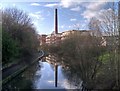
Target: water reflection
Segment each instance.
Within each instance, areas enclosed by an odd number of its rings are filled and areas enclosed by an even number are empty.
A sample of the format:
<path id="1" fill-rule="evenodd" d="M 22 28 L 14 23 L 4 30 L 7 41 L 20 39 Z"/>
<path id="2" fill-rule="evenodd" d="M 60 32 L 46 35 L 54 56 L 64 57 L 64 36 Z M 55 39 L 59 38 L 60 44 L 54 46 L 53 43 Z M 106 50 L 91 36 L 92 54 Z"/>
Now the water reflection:
<path id="1" fill-rule="evenodd" d="M 35 79 L 34 82 L 34 89 L 57 89 L 55 87 L 56 85 L 57 87 L 58 88 L 63 88 L 59 85 L 57 86 L 57 80 L 57 76 L 55 76 L 57 73 L 57 71 L 54 71 L 56 68 L 57 66 L 56 65 L 53 71 L 53 67 L 52 69 L 51 66 L 52 65 L 46 62 L 42 62 L 41 64 L 43 65 L 41 69 L 41 72 L 39 72 L 39 69 L 36 73 L 37 75 L 41 75 L 41 78 Z M 57 68 L 58 70 L 58 73 L 60 77 L 60 73 L 59 73 L 61 69 L 60 67 Z M 53 79 L 56 79 L 56 81 L 55 80 Z M 54 83 L 56 82 L 56 84 Z"/>
<path id="2" fill-rule="evenodd" d="M 31 91 L 33 87 L 33 83 L 34 75 L 35 75 L 37 70 L 40 70 L 40 65 L 39 67 L 38 62 L 37 62 L 33 65 L 32 65 L 21 74 L 17 76 L 9 82 L 6 84 L 2 86 L 2 90 L 5 91 L 13 91 L 13 89 L 16 90 L 25 89 L 23 90 L 29 89 L 29 91 Z M 39 77 L 40 79 L 40 74 Z"/>
<path id="3" fill-rule="evenodd" d="M 46 57 L 44 60 L 44 62 L 41 62 L 43 66 L 42 65 L 41 72 L 41 78 L 36 80 L 34 86 L 35 84 L 35 89 L 80 89 L 81 85 L 81 81 L 80 78 L 77 77 L 76 79 L 75 73 L 74 75 L 71 71 L 70 73 L 71 70 L 68 70 L 69 68 L 63 64 L 58 62 L 61 62 L 57 60 L 61 60 L 57 58 L 57 57 L 49 55 L 49 57 Z"/>
<path id="4" fill-rule="evenodd" d="M 54 72 L 55 74 L 55 87 L 57 87 L 58 74 L 58 65 L 56 65 L 54 66 L 55 70 Z"/>
<path id="5" fill-rule="evenodd" d="M 50 55 L 50 56 L 41 60 L 35 64 L 30 67 L 24 72 L 19 76 L 17 77 L 9 83 L 7 84 L 5 89 L 30 89 L 28 90 L 33 89 L 31 90 L 36 89 L 65 89 L 63 90 L 68 89 L 81 89 L 81 82 L 80 77 L 76 75 L 77 74 L 73 72 L 75 72 L 74 69 L 70 68 L 64 64 L 57 57 L 53 56 Z M 57 63 L 60 62 L 62 63 Z"/>

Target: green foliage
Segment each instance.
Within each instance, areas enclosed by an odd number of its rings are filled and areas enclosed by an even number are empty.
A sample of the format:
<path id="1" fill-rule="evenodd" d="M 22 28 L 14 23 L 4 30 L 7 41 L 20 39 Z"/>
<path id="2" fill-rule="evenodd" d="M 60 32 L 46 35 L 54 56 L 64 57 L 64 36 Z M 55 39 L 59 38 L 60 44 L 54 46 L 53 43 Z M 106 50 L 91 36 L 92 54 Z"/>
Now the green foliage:
<path id="1" fill-rule="evenodd" d="M 10 36 L 7 32 L 3 31 L 2 36 L 2 53 L 3 57 L 2 58 L 3 62 L 2 60 L 3 64 L 9 63 L 13 61 L 13 58 L 17 57 L 19 54 L 19 50 L 18 43 L 10 37 Z"/>
<path id="2" fill-rule="evenodd" d="M 14 8 L 10 8 L 8 9 L 4 9 L 2 12 L 2 22 L 3 38 L 3 50 L 2 48 L 3 54 L 3 61 L 5 64 L 16 60 L 16 57 L 19 56 L 19 60 L 23 59 L 24 58 L 28 59 L 29 58 L 33 57 L 35 52 L 37 51 L 37 46 L 38 48 L 39 44 L 37 37 L 37 34 L 29 16 L 21 10 Z M 26 63 L 28 63 L 27 61 Z"/>
<path id="3" fill-rule="evenodd" d="M 100 56 L 99 58 L 100 62 L 101 60 L 103 64 L 104 62 L 104 64 L 109 61 L 110 57 L 110 54 L 108 53 L 105 54 Z"/>

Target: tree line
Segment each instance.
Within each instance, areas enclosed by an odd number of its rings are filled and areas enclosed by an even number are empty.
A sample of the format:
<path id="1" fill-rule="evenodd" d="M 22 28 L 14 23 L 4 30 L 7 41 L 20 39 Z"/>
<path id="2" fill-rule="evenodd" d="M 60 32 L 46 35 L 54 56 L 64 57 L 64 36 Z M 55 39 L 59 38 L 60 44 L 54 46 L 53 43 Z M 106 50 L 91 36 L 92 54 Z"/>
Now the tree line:
<path id="1" fill-rule="evenodd" d="M 37 51 L 38 45 L 39 47 L 39 42 L 37 38 L 37 34 L 36 29 L 35 29 L 33 24 L 29 16 L 23 11 L 16 8 L 9 8 L 2 10 L 2 62 L 3 66 L 9 64 L 9 63 L 13 63 L 19 61 L 23 61 L 21 60 L 28 61 L 25 63 L 29 63 L 30 62 L 29 58 L 33 57 Z"/>

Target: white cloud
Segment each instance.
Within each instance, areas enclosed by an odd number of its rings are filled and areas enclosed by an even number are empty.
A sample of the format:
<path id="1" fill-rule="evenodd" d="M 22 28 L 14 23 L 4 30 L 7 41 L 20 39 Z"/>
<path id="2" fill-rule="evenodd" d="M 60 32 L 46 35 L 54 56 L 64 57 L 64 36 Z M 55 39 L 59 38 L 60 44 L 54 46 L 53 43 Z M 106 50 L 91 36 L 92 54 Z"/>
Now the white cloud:
<path id="1" fill-rule="evenodd" d="M 97 17 L 100 21 L 104 21 L 105 17 L 104 14 L 108 16 L 109 17 L 108 13 L 109 14 L 113 14 L 114 11 L 110 8 L 108 9 L 104 9 L 100 10 L 100 11 L 97 16 Z"/>
<path id="2" fill-rule="evenodd" d="M 42 6 L 38 3 L 32 3 L 29 5 L 34 6 Z"/>
<path id="3" fill-rule="evenodd" d="M 30 13 L 29 15 L 33 18 L 40 19 L 41 15 L 33 14 L 35 13 Z"/>
<path id="4" fill-rule="evenodd" d="M 32 23 L 33 23 L 37 30 L 37 32 L 39 32 L 40 34 L 41 30 L 40 32 L 41 27 L 39 27 L 43 24 L 39 22 L 42 22 L 45 18 L 42 16 L 41 11 L 36 11 L 38 12 L 30 13 L 29 14 L 30 18 L 32 19 Z"/>
<path id="5" fill-rule="evenodd" d="M 80 6 L 84 7 L 85 9 L 85 11 L 81 14 L 84 18 L 89 19 L 92 17 L 97 16 L 95 15 L 99 12 L 100 8 L 109 0 L 96 0 L 98 1 L 94 0 L 89 1 L 87 0 L 61 0 L 60 5 L 61 6 L 65 8 L 72 8 L 69 10 L 76 11 L 80 11 Z"/>
<path id="6" fill-rule="evenodd" d="M 52 8 L 50 7 L 56 7 L 60 5 L 57 3 L 53 3 L 51 4 L 47 4 L 43 6 L 48 7 Z"/>
<path id="7" fill-rule="evenodd" d="M 59 27 L 63 29 L 63 28 L 66 26 L 62 25 Z"/>
<path id="8" fill-rule="evenodd" d="M 89 19 L 95 16 L 96 16 L 97 12 L 98 11 L 85 10 L 87 11 L 85 11 L 81 14 L 84 18 Z"/>
<path id="9" fill-rule="evenodd" d="M 44 5 L 46 7 L 51 7 L 49 8 L 53 7 L 57 7 L 60 6 L 64 8 L 68 8 L 73 7 L 82 3 L 82 1 L 85 1 L 83 0 L 60 0 L 60 2 L 58 3 L 52 3 Z"/>
<path id="10" fill-rule="evenodd" d="M 92 10 L 98 10 L 107 2 L 91 2 L 93 3 L 89 3 L 86 7 L 87 9 Z M 106 0 L 104 0 L 104 1 L 105 1 Z"/>
<path id="11" fill-rule="evenodd" d="M 75 6 L 80 4 L 82 2 L 79 0 L 61 0 L 61 1 L 60 5 L 65 8 L 67 8 Z M 83 1 L 84 0 L 82 0 L 82 1 Z"/>
<path id="12" fill-rule="evenodd" d="M 72 28 L 73 26 L 68 25 L 70 26 L 67 27 Z"/>
<path id="13" fill-rule="evenodd" d="M 1 2 L 52 2 L 59 1 L 61 0 L 1 0 Z M 84 1 L 85 2 L 92 2 L 95 1 L 93 2 L 97 1 L 101 2 L 105 0 L 103 0 L 74 0 L 73 2 L 79 1 L 80 2 Z M 107 1 L 113 1 L 111 2 L 115 1 L 119 1 L 117 0 L 106 0 Z M 67 0 L 65 0 L 65 1 L 66 1 Z"/>
<path id="14" fill-rule="evenodd" d="M 80 7 L 78 6 L 79 7 L 72 8 L 69 10 L 76 11 L 80 11 Z"/>
<path id="15" fill-rule="evenodd" d="M 72 0 L 61 0 L 61 6 L 65 7 L 66 8 L 70 7 L 72 4 Z"/>
<path id="16" fill-rule="evenodd" d="M 93 2 L 87 3 L 89 4 L 84 6 L 85 8 L 85 10 L 81 15 L 85 18 L 89 20 L 91 18 L 97 16 L 102 6 L 103 7 L 104 6 L 106 2 L 105 1 L 107 0 L 102 0 L 102 2 Z M 99 1 L 101 0 L 97 0 Z"/>
<path id="17" fill-rule="evenodd" d="M 0 3 L 0 9 L 2 9 L 2 3 Z"/>
<path id="18" fill-rule="evenodd" d="M 41 11 L 40 11 L 33 13 L 29 13 L 29 15 L 33 20 L 37 20 L 35 19 L 40 20 L 44 20 L 45 18 L 41 15 Z"/>
<path id="19" fill-rule="evenodd" d="M 37 14 L 41 14 L 41 11 L 36 11 L 38 12 L 34 12 Z"/>
<path id="20" fill-rule="evenodd" d="M 53 82 L 55 81 L 51 80 L 46 81 L 51 84 L 51 83 L 55 83 Z"/>
<path id="21" fill-rule="evenodd" d="M 16 7 L 16 4 L 14 3 L 11 5 L 14 7 Z"/>
<path id="22" fill-rule="evenodd" d="M 76 21 L 75 17 L 74 19 L 70 19 L 70 21 Z"/>
<path id="23" fill-rule="evenodd" d="M 62 81 L 61 87 L 66 88 L 64 89 L 77 89 L 77 86 L 75 86 L 72 84 L 66 79 Z M 68 91 L 69 91 L 70 90 L 68 90 Z"/>

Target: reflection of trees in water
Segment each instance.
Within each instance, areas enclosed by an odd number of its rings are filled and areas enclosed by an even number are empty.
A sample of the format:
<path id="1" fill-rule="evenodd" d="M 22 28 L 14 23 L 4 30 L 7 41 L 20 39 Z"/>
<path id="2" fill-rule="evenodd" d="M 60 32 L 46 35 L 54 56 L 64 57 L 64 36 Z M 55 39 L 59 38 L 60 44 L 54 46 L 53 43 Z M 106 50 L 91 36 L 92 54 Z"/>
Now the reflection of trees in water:
<path id="1" fill-rule="evenodd" d="M 74 59 L 70 58 L 72 59 L 68 58 L 63 60 L 64 63 L 63 64 L 64 69 L 62 70 L 65 77 L 67 77 L 68 81 L 74 85 L 77 85 L 80 89 L 81 79 L 83 82 L 82 86 L 84 89 L 84 87 L 88 89 L 104 89 L 102 88 L 108 89 L 112 89 L 115 84 L 114 85 L 115 81 L 115 77 L 114 73 L 115 75 L 114 71 L 115 73 L 114 69 L 111 69 L 109 64 L 111 63 L 103 64 L 102 64 L 97 60 L 99 59 L 90 59 L 86 58 L 86 60 L 83 60 L 81 56 L 81 60 L 77 60 L 77 58 L 74 62 Z"/>
<path id="2" fill-rule="evenodd" d="M 50 64 L 51 69 L 54 71 L 54 65 Z"/>
<path id="3" fill-rule="evenodd" d="M 74 60 L 69 57 L 64 57 L 64 59 L 60 58 L 59 56 L 54 54 L 55 55 L 50 55 L 49 60 L 51 63 L 50 64 L 52 65 L 50 65 L 53 70 L 54 70 L 54 64 L 57 63 L 61 65 L 63 67 L 62 72 L 65 77 L 66 77 L 68 82 L 72 85 L 78 88 L 80 88 L 81 80 L 81 76 L 80 78 L 81 74 L 81 73 L 78 65 L 77 68 L 74 64 L 74 62 L 71 62 Z"/>
<path id="4" fill-rule="evenodd" d="M 30 66 L 23 74 L 23 75 L 26 79 L 33 80 L 34 78 L 35 75 L 36 77 L 36 71 L 41 69 L 41 64 L 37 62 L 35 64 Z"/>
<path id="5" fill-rule="evenodd" d="M 36 72 L 38 69 L 39 71 L 41 67 L 39 63 L 37 61 L 36 63 L 32 65 L 28 68 L 21 74 L 16 77 L 4 86 L 3 90 L 8 90 L 12 89 L 16 90 L 14 89 L 18 90 L 22 90 L 21 89 L 25 90 L 29 89 L 29 91 L 31 91 L 33 88 L 33 80 L 36 79 L 37 75 L 36 77 Z M 39 77 L 40 79 L 40 76 Z"/>
<path id="6" fill-rule="evenodd" d="M 67 68 L 69 69 L 63 68 L 62 71 L 63 74 L 66 78 L 70 85 L 76 86 L 79 90 L 81 87 L 81 82 L 80 73 L 78 69 L 76 70 L 77 69 Z"/>
<path id="7" fill-rule="evenodd" d="M 69 58 L 69 62 L 66 58 L 66 61 L 64 58 L 64 62 L 65 68 L 63 73 L 65 73 L 67 77 L 68 77 L 70 81 L 74 82 L 75 85 L 76 83 L 79 87 L 81 85 L 81 81 L 83 81 L 82 85 L 84 85 L 82 86 L 88 89 L 92 89 L 96 87 L 96 82 L 98 78 L 96 77 L 96 73 L 100 66 L 100 64 L 95 62 L 98 62 L 97 59 L 89 59 L 83 60 L 81 56 L 81 60 L 76 59 L 74 62 L 74 59 L 70 58 L 72 59 Z M 83 58 L 85 59 L 85 57 Z"/>
<path id="8" fill-rule="evenodd" d="M 46 57 L 46 61 L 50 64 L 51 69 L 54 71 L 54 69 L 55 65 L 59 65 L 60 61 L 61 61 L 59 57 L 56 55 L 48 55 L 50 56 Z"/>
<path id="9" fill-rule="evenodd" d="M 22 89 L 26 90 L 24 89 L 29 89 L 29 91 L 32 89 L 32 81 L 28 79 L 26 79 L 26 78 L 21 76 L 20 74 L 19 76 L 18 76 L 8 83 L 8 84 L 3 87 L 3 91 L 7 90 L 5 91 L 9 90 L 7 91 L 12 90 L 10 91 L 14 90 L 18 90 Z"/>
<path id="10" fill-rule="evenodd" d="M 76 57 L 74 58 L 69 56 L 68 58 L 68 56 L 64 56 L 59 58 L 59 56 L 57 56 L 57 58 L 56 62 L 60 63 L 63 68 L 64 68 L 63 71 L 64 76 L 67 78 L 68 82 L 75 86 L 77 86 L 79 89 L 81 84 L 81 79 L 83 83 L 82 84 L 83 86 L 81 87 L 88 89 L 112 89 L 114 85 L 115 81 L 115 77 L 114 73 L 115 74 L 113 69 L 114 68 L 110 69 L 110 63 L 104 64 L 100 61 L 99 57 L 100 53 L 99 55 L 97 53 L 98 51 L 87 49 L 89 50 L 85 50 L 89 52 L 85 52 L 84 54 L 84 51 L 80 52 L 80 50 L 78 55 L 76 52 Z M 85 55 L 86 53 L 87 55 L 87 56 Z M 49 61 L 52 62 L 52 60 Z M 98 56 L 96 56 L 97 54 Z"/>

